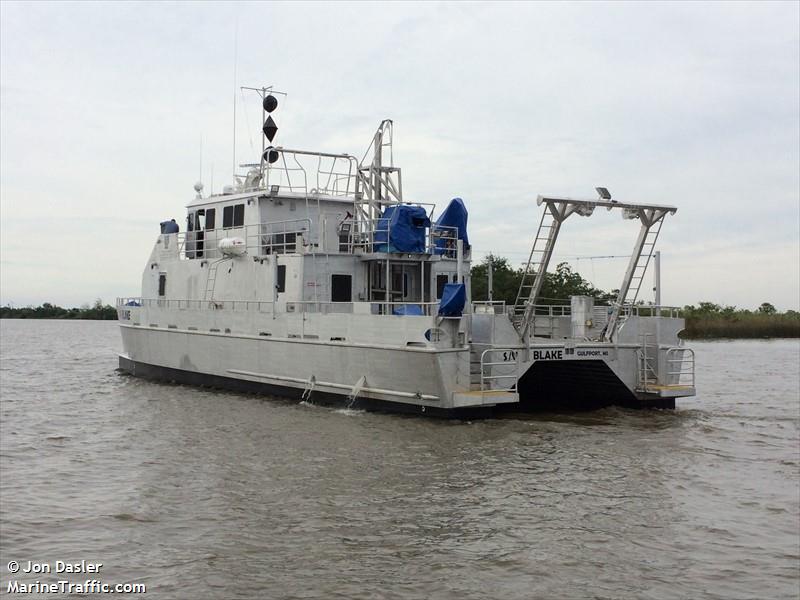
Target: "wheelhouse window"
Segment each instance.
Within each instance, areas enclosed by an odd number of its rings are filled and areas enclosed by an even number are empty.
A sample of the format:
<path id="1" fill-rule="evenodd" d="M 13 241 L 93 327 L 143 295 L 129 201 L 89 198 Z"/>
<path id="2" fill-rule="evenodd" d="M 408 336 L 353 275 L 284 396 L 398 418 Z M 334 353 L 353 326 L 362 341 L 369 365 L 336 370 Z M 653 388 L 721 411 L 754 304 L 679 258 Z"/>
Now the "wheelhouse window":
<path id="1" fill-rule="evenodd" d="M 244 204 L 238 204 L 236 205 L 227 206 L 223 208 L 223 228 L 227 229 L 229 228 L 244 227 Z"/>
<path id="2" fill-rule="evenodd" d="M 206 210 L 205 225 L 205 230 L 213 230 L 215 227 L 215 209 L 211 208 Z"/>

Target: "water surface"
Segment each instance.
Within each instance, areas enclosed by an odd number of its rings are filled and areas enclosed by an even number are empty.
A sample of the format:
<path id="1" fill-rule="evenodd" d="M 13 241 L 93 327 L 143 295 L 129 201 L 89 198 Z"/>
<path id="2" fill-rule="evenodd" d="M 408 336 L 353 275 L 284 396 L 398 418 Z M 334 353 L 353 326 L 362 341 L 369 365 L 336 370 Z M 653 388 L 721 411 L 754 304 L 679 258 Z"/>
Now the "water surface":
<path id="1" fill-rule="evenodd" d="M 680 400 L 676 411 L 635 411 L 612 408 L 585 414 L 457 422 L 350 411 L 140 380 L 115 372 L 119 335 L 113 322 L 3 320 L 0 324 L 0 587 L 6 592 L 8 561 L 101 560 L 103 582 L 145 582 L 148 598 L 585 598 L 798 598 L 800 588 L 800 341 L 695 342 L 700 397 Z M 56 581 L 56 575 L 23 575 L 18 581 Z"/>

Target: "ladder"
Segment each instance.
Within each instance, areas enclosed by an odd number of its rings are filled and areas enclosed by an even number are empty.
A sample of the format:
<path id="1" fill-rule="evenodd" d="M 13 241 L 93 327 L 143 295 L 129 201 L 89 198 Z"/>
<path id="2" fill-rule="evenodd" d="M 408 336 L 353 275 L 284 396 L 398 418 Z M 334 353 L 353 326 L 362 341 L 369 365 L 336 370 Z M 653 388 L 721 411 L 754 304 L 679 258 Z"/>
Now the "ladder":
<path id="1" fill-rule="evenodd" d="M 535 304 L 544 281 L 548 264 L 552 256 L 556 238 L 561 224 L 561 219 L 555 218 L 548 204 L 542 215 L 526 266 L 523 273 L 520 285 L 513 308 L 512 320 L 520 335 L 524 337 L 535 316 Z"/>
<path id="2" fill-rule="evenodd" d="M 658 353 L 658 343 L 653 343 L 648 339 L 654 334 L 644 334 L 640 336 L 641 340 L 641 346 L 637 353 L 638 355 L 638 363 L 637 367 L 638 375 L 638 389 L 644 392 L 648 392 L 652 386 L 657 386 L 659 382 L 656 368 Z"/>
<path id="3" fill-rule="evenodd" d="M 217 261 L 210 264 L 209 267 L 204 297 L 205 301 L 212 301 L 215 284 L 217 269 L 221 261 Z"/>
<path id="4" fill-rule="evenodd" d="M 638 258 L 634 267 L 628 289 L 622 304 L 635 304 L 648 266 L 654 252 L 654 248 L 664 221 L 662 217 L 653 227 L 648 228 L 641 245 L 641 253 Z"/>
<path id="5" fill-rule="evenodd" d="M 641 222 L 640 231 L 624 277 L 602 336 L 605 341 L 611 341 L 621 320 L 624 321 L 627 317 L 623 312 L 626 306 L 632 305 L 637 299 L 648 266 L 654 252 L 654 248 L 666 215 L 672 210 L 668 207 L 656 207 L 648 208 L 640 207 L 636 216 Z"/>

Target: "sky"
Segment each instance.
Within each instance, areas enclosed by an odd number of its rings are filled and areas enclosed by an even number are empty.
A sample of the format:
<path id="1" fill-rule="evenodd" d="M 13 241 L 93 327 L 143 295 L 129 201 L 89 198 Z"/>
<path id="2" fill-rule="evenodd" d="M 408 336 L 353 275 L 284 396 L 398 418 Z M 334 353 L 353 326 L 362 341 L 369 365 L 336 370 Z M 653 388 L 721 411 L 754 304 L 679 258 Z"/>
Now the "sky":
<path id="1" fill-rule="evenodd" d="M 261 141 L 258 97 L 237 91 L 237 87 L 270 85 L 289 94 L 276 113 L 279 145 L 362 156 L 382 118 L 394 119 L 394 160 L 402 169 L 405 200 L 435 203 L 440 210 L 452 196 L 463 198 L 470 212 L 470 235 L 475 261 L 492 252 L 520 266 L 528 255 L 539 218 L 538 193 L 593 198 L 596 185 L 608 187 L 616 200 L 677 205 L 661 231 L 662 304 L 681 305 L 707 301 L 751 309 L 768 300 L 782 310 L 800 308 L 800 2 L 387 3 L 20 3 L 0 2 L 0 304 L 19 306 L 49 302 L 70 306 L 139 294 L 141 274 L 163 219 L 183 220 L 197 179 L 216 191 L 231 181 L 234 145 L 233 104 L 237 103 L 236 161 L 257 161 Z M 602 210 L 589 219 L 573 217 L 564 224 L 554 261 L 567 261 L 600 289 L 618 288 L 639 225 Z"/>

